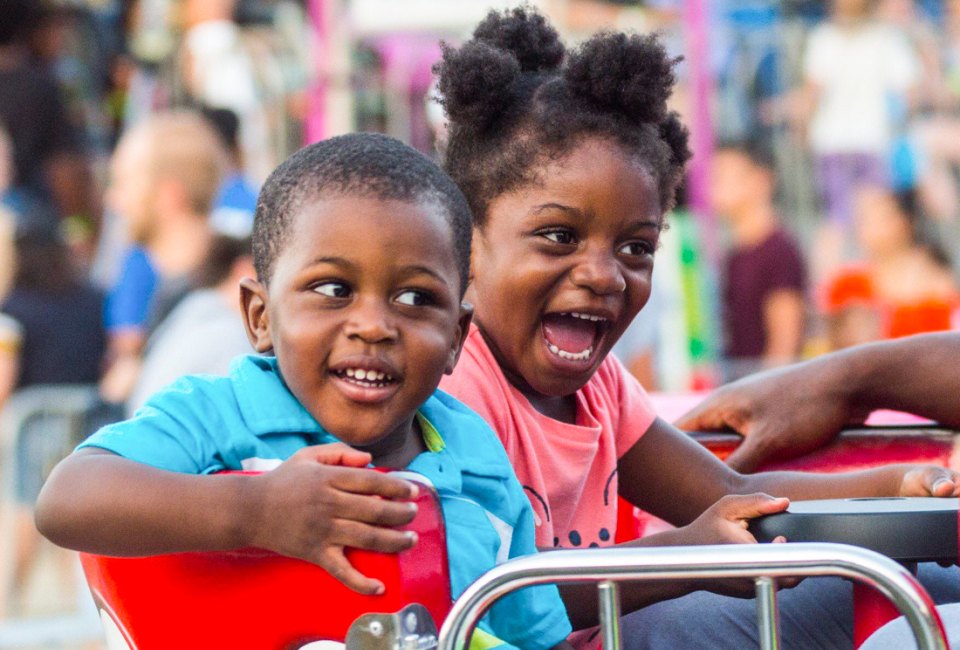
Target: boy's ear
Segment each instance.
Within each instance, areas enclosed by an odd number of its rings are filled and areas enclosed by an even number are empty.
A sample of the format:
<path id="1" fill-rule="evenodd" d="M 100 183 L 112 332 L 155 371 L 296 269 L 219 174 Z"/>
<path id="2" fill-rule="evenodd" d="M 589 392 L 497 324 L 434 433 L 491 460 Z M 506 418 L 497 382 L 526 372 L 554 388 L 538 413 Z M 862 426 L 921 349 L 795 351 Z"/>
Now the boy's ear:
<path id="1" fill-rule="evenodd" d="M 466 339 L 469 333 L 469 328 L 473 314 L 473 306 L 466 302 L 461 302 L 458 323 L 458 327 L 454 341 L 448 356 L 448 360 L 444 372 L 448 375 L 452 373 L 459 357 Z"/>
<path id="2" fill-rule="evenodd" d="M 269 324 L 269 316 L 267 308 L 267 294 L 266 287 L 259 282 L 249 277 L 240 280 L 240 292 L 241 310 L 248 339 L 255 350 L 262 354 L 272 351 L 273 347 Z"/>

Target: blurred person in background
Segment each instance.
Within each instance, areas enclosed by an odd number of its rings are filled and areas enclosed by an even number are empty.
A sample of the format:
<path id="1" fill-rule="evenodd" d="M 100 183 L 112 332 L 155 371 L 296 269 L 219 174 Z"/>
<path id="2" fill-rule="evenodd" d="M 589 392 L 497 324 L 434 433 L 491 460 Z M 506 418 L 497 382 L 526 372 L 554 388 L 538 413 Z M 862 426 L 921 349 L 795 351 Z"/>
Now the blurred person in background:
<path id="1" fill-rule="evenodd" d="M 944 4 L 944 21 L 939 33 L 938 49 L 930 67 L 911 130 L 912 140 L 917 150 L 917 188 L 925 212 L 935 223 L 942 239 L 954 249 L 960 240 L 956 225 L 960 195 L 958 191 L 958 170 L 960 166 L 960 0 L 947 0 Z"/>
<path id="2" fill-rule="evenodd" d="M 857 242 L 863 253 L 863 260 L 843 268 L 826 283 L 823 296 L 831 348 L 838 349 L 881 339 L 951 329 L 955 312 L 960 302 L 960 297 L 949 259 L 939 244 L 931 237 L 917 208 L 915 194 L 911 192 L 895 193 L 883 187 L 867 185 L 857 189 L 855 222 Z"/>
<path id="3" fill-rule="evenodd" d="M 867 182 L 883 186 L 890 184 L 890 150 L 897 126 L 895 120 L 897 102 L 902 103 L 919 78 L 918 63 L 905 35 L 891 26 L 874 20 L 872 0 L 832 0 L 829 19 L 815 27 L 808 36 L 803 59 L 804 92 L 801 110 L 808 122 L 808 138 L 815 165 L 816 180 L 827 222 L 817 249 L 824 259 L 816 260 L 818 269 L 828 271 L 848 254 L 853 217 L 853 188 Z"/>
<path id="4" fill-rule="evenodd" d="M 182 7 L 184 34 L 179 56 L 182 66 L 181 72 L 186 91 L 193 101 L 203 105 L 231 110 L 239 119 L 239 148 L 243 151 L 250 171 L 261 181 L 277 162 L 272 156 L 267 110 L 259 86 L 257 69 L 244 40 L 243 32 L 233 18 L 238 0 L 183 0 Z"/>
<path id="5" fill-rule="evenodd" d="M 56 81 L 48 70 L 33 58 L 27 45 L 33 29 L 38 26 L 41 15 L 39 5 L 32 0 L 4 0 L 0 5 L 0 122 L 5 125 L 13 145 L 13 175 L 7 198 L 18 205 L 17 209 L 35 219 L 75 218 L 94 224 L 98 217 L 94 202 L 88 163 L 81 136 L 65 109 Z"/>
<path id="6" fill-rule="evenodd" d="M 140 356 L 149 334 L 191 288 L 193 275 L 207 257 L 212 238 L 209 217 L 227 167 L 227 155 L 217 134 L 201 116 L 193 112 L 176 111 L 154 114 L 136 125 L 122 137 L 111 161 L 111 174 L 107 197 L 108 204 L 124 222 L 133 246 L 127 253 L 119 279 L 108 295 L 107 322 L 109 337 L 108 370 L 101 384 L 102 397 L 109 403 L 122 404 L 128 397 L 140 370 Z"/>
<path id="7" fill-rule="evenodd" d="M 17 351 L 17 372 L 13 390 L 38 385 L 73 384 L 96 384 L 100 378 L 106 346 L 106 336 L 103 324 L 103 295 L 89 284 L 75 266 L 57 226 L 21 215 L 16 231 L 15 244 L 15 269 L 12 289 L 0 306 L 0 311 L 17 321 L 21 329 L 22 341 Z M 24 588 L 33 566 L 39 536 L 33 524 L 33 507 L 46 473 L 60 457 L 51 455 L 49 422 L 40 417 L 21 432 L 15 452 L 17 465 L 17 559 L 13 579 L 14 596 Z M 0 391 L 0 399 L 10 394 L 7 389 Z"/>
<path id="8" fill-rule="evenodd" d="M 248 237 L 255 212 L 258 192 L 245 173 L 244 161 L 239 142 L 239 119 L 233 111 L 223 108 L 202 107 L 201 114 L 216 131 L 229 157 L 227 170 L 213 204 L 211 220 L 217 232 L 240 239 Z"/>
<path id="9" fill-rule="evenodd" d="M 723 373 L 726 382 L 762 368 L 786 364 L 798 359 L 803 344 L 806 309 L 806 265 L 796 241 L 781 225 L 774 204 L 775 181 L 772 160 L 758 147 L 742 144 L 726 144 L 719 147 L 713 155 L 710 179 L 710 200 L 712 210 L 728 228 L 732 245 L 725 255 L 721 285 L 721 309 L 724 328 Z"/>
<path id="10" fill-rule="evenodd" d="M 156 392 L 186 374 L 201 374 L 226 375 L 232 360 L 237 356 L 254 353 L 243 326 L 239 289 L 240 280 L 245 277 L 255 277 L 250 247 L 251 217 L 245 235 L 237 238 L 236 222 L 230 223 L 230 234 L 219 233 L 213 238 L 207 257 L 197 275 L 196 288 L 187 295 L 161 323 L 146 344 L 141 371 L 127 404 L 127 412 L 131 416 Z"/>

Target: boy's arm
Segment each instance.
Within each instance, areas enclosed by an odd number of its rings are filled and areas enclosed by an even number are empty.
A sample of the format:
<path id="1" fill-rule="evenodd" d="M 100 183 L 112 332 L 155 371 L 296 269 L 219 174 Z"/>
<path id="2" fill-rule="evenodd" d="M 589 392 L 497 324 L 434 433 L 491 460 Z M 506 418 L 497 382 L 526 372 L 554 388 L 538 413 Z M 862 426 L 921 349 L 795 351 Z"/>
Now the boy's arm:
<path id="1" fill-rule="evenodd" d="M 414 504 L 388 500 L 413 498 L 416 488 L 409 482 L 360 468 L 369 462 L 369 455 L 338 444 L 304 448 L 274 471 L 259 475 L 194 475 L 161 470 L 93 447 L 79 450 L 60 463 L 47 481 L 38 500 L 36 519 L 39 531 L 58 545 L 98 554 L 130 556 L 186 551 L 223 550 L 254 546 L 317 563 L 349 587 L 363 593 L 380 593 L 384 585 L 357 572 L 342 555 L 346 546 L 393 553 L 411 547 L 416 535 L 383 527 L 406 525 L 416 513 Z M 330 462 L 349 466 L 330 467 Z"/>
<path id="2" fill-rule="evenodd" d="M 731 428 L 746 438 L 726 462 L 738 470 L 751 471 L 763 462 L 797 456 L 826 444 L 849 422 L 862 421 L 873 409 L 886 408 L 906 411 L 935 420 L 946 426 L 960 427 L 960 367 L 953 361 L 960 357 L 960 334 L 953 332 L 921 335 L 886 342 L 863 345 L 819 357 L 807 362 L 754 375 L 721 388 L 676 423 L 684 430 L 716 430 Z"/>

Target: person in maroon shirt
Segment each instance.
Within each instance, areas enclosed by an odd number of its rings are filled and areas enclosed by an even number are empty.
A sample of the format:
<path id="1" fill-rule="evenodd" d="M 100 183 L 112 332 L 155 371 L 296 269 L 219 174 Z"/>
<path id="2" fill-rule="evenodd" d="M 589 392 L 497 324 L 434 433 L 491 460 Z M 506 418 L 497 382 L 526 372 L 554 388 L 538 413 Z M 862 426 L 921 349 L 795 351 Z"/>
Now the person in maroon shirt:
<path id="1" fill-rule="evenodd" d="M 806 279 L 805 262 L 794 239 L 780 225 L 773 202 L 775 184 L 772 166 L 762 151 L 745 145 L 724 145 L 715 152 L 712 163 L 710 198 L 713 210 L 728 227 L 733 245 L 724 258 L 721 297 L 724 331 L 724 380 L 732 380 L 759 369 L 789 363 L 797 359 L 803 342 L 806 305 L 805 301 Z"/>

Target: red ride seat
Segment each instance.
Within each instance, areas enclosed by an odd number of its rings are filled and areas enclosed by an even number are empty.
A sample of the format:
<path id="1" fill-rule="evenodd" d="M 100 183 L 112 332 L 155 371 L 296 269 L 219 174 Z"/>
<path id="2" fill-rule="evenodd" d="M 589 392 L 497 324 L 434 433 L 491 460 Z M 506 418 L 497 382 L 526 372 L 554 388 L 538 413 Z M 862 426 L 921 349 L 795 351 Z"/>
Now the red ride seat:
<path id="1" fill-rule="evenodd" d="M 107 627 L 110 618 L 129 648 L 136 650 L 183 648 L 297 648 L 316 640 L 344 641 L 351 623 L 368 612 L 395 613 L 414 602 L 425 606 L 438 630 L 452 604 L 444 527 L 439 499 L 432 488 L 420 484 L 417 518 L 403 529 L 416 531 L 420 539 L 413 549 L 397 554 L 383 554 L 348 548 L 347 557 L 361 573 L 379 578 L 387 588 L 381 596 L 363 596 L 347 588 L 318 566 L 256 548 L 229 552 L 183 553 L 135 558 L 122 558 L 81 554 L 81 560 L 92 594 Z"/>

